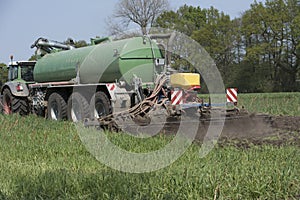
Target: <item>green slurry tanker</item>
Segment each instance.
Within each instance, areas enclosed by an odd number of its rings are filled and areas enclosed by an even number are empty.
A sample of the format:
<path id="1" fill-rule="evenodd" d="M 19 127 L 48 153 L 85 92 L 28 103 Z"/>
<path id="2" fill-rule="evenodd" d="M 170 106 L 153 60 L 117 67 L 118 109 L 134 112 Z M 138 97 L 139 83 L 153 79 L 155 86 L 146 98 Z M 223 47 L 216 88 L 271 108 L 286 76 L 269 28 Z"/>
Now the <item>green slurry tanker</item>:
<path id="1" fill-rule="evenodd" d="M 91 45 L 79 48 L 43 38 L 39 38 L 30 48 L 36 48 L 37 61 L 13 61 L 12 56 L 8 68 L 8 81 L 1 87 L 2 105 L 4 114 L 18 113 L 22 115 L 33 114 L 55 120 L 63 120 L 67 119 L 76 122 L 83 122 L 87 125 L 99 126 L 119 130 L 130 124 L 134 126 L 144 126 L 153 123 L 164 123 L 166 118 L 173 118 L 180 119 L 183 114 L 192 113 L 192 120 L 210 119 L 211 111 L 223 113 L 226 117 L 239 114 L 235 102 L 229 107 L 214 107 L 209 103 L 205 103 L 197 96 L 197 91 L 200 87 L 200 75 L 196 73 L 179 73 L 170 68 L 172 56 L 169 49 L 175 39 L 175 34 L 157 34 L 130 38 L 114 41 L 109 38 L 99 38 L 91 40 Z"/>
<path id="2" fill-rule="evenodd" d="M 158 35 L 135 37 L 121 40 L 113 41 L 109 38 L 99 38 L 91 40 L 91 45 L 81 48 L 77 48 L 54 41 L 43 38 L 39 38 L 30 48 L 36 48 L 37 61 L 15 61 L 11 58 L 8 68 L 9 80 L 1 89 L 3 109 L 4 114 L 18 113 L 24 115 L 31 113 L 46 117 L 50 119 L 59 120 L 68 119 L 74 121 L 82 121 L 86 119 L 92 120 L 98 118 L 117 112 L 125 111 L 140 103 L 146 98 L 152 95 L 155 88 L 155 82 L 159 77 L 161 78 L 167 74 L 167 57 L 169 56 L 165 48 L 167 45 L 157 43 L 155 39 L 160 37 L 165 38 L 169 38 L 169 43 L 172 39 L 172 34 L 167 34 L 163 35 Z M 176 78 L 180 83 L 182 80 L 183 87 L 200 87 L 200 78 L 199 74 L 182 74 L 182 76 Z M 167 98 L 171 99 L 171 94 L 168 88 L 167 94 L 164 92 Z M 163 84 L 164 88 L 168 87 Z"/>

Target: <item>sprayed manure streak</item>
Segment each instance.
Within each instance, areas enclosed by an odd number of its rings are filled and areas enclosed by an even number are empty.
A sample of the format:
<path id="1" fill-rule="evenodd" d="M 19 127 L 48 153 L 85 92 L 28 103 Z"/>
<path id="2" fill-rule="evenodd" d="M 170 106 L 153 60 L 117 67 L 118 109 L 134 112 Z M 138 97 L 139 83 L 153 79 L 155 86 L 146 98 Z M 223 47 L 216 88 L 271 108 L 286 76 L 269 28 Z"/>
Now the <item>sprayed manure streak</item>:
<path id="1" fill-rule="evenodd" d="M 300 116 L 273 116 L 262 114 L 247 114 L 249 115 L 230 117 L 226 118 L 220 137 L 220 142 L 236 140 L 243 144 L 243 141 L 251 142 L 258 145 L 267 144 L 281 145 L 287 142 L 300 145 Z M 141 133 L 143 129 L 156 129 L 163 126 L 159 133 L 167 135 L 175 135 L 181 123 L 185 123 L 185 127 L 190 127 L 188 124 L 199 123 L 195 141 L 201 143 L 206 135 L 208 130 L 209 126 L 218 126 L 219 120 L 217 119 L 205 119 L 189 118 L 181 121 L 174 118 L 169 118 L 164 124 L 154 123 L 145 127 L 134 124 L 127 124 L 125 129 L 128 132 L 135 134 Z M 187 137 L 192 130 L 186 130 Z"/>

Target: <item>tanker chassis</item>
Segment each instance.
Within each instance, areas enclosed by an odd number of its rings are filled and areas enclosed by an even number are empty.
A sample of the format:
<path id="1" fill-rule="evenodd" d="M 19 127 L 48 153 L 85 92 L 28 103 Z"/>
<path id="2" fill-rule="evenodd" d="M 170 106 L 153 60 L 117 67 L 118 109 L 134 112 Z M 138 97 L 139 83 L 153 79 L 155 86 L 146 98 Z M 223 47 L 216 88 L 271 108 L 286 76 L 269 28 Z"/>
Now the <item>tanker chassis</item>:
<path id="1" fill-rule="evenodd" d="M 164 99 L 171 111 L 169 114 L 174 115 L 180 114 L 176 104 L 182 103 L 182 99 L 179 99 L 180 94 L 173 94 L 177 87 L 190 92 L 185 96 L 195 102 L 196 94 L 193 89 L 200 89 L 200 74 L 186 73 L 172 75 L 167 71 L 170 63 L 170 56 L 167 49 L 172 41 L 172 34 L 165 34 L 130 38 L 111 42 L 110 38 L 93 39 L 90 46 L 75 49 L 72 46 L 40 38 L 30 47 L 36 48 L 37 61 L 28 61 L 10 62 L 9 67 L 9 80 L 1 89 L 3 108 L 4 114 L 18 113 L 22 115 L 34 114 L 56 120 L 68 119 L 75 122 L 79 121 L 99 119 L 114 113 L 131 110 L 137 105 L 146 100 L 150 106 L 140 111 L 135 116 L 149 111 L 150 107 Z M 160 44 L 155 41 L 159 38 L 168 38 L 168 43 Z M 198 103 L 197 110 L 201 107 Z"/>

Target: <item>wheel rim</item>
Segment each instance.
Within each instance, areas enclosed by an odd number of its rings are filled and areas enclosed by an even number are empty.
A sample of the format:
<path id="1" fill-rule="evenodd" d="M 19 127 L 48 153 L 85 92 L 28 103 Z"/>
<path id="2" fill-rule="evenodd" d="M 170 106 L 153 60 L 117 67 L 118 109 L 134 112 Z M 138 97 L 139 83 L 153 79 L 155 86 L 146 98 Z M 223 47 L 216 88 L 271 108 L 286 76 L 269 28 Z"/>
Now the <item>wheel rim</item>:
<path id="1" fill-rule="evenodd" d="M 73 101 L 72 103 L 71 114 L 71 118 L 73 122 L 77 122 L 82 120 L 82 115 L 79 103 L 77 101 Z"/>
<path id="2" fill-rule="evenodd" d="M 58 112 L 58 107 L 57 103 L 52 103 L 51 106 L 50 113 L 51 119 L 56 120 L 58 120 L 59 110 Z"/>
<path id="3" fill-rule="evenodd" d="M 95 118 L 99 118 L 106 115 L 106 110 L 105 112 L 104 104 L 101 102 L 97 102 L 95 105 L 94 112 L 94 116 Z"/>

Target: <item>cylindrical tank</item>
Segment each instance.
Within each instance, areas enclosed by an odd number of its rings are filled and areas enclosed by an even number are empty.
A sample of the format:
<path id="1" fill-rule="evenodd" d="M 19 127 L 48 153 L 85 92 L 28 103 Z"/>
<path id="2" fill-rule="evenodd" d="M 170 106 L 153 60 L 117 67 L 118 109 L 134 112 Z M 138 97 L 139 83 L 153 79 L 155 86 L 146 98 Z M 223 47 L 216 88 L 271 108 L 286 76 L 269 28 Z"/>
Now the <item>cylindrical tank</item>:
<path id="1" fill-rule="evenodd" d="M 157 45 L 147 37 L 135 37 L 133 38 L 103 43 L 86 47 L 54 53 L 48 54 L 37 61 L 34 71 L 34 81 L 39 82 L 70 81 L 78 76 L 81 84 L 95 83 L 104 82 L 114 82 L 117 80 L 123 80 L 130 81 L 135 74 L 138 77 L 142 78 L 143 82 L 153 82 L 155 70 L 155 58 L 162 59 L 162 54 Z"/>

